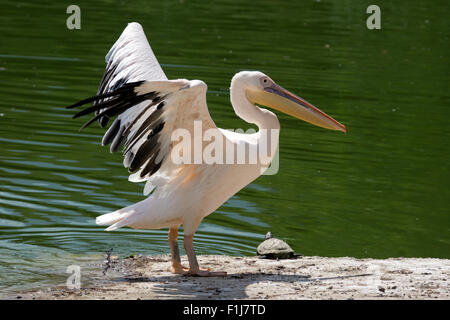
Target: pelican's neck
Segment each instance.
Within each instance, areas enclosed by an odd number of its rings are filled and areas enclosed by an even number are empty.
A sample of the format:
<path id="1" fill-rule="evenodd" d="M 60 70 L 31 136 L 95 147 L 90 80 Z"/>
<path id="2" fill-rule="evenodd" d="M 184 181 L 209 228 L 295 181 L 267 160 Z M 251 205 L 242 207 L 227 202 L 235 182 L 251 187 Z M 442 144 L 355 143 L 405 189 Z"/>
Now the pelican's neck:
<path id="1" fill-rule="evenodd" d="M 259 129 L 279 129 L 279 123 L 277 118 L 275 114 L 268 110 L 259 108 L 254 104 L 249 101 L 246 95 L 244 86 L 240 82 L 233 79 L 230 89 L 231 102 L 235 112 L 240 118 L 249 123 L 252 123 L 258 126 Z"/>

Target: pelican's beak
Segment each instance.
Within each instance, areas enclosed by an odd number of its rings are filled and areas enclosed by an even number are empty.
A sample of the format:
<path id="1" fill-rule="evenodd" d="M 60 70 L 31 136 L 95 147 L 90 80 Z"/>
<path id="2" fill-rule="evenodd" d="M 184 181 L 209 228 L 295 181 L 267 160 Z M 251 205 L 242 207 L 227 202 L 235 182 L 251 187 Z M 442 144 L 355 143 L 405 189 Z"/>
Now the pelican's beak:
<path id="1" fill-rule="evenodd" d="M 270 107 L 287 114 L 315 125 L 321 127 L 333 130 L 339 130 L 337 131 L 347 132 L 346 127 L 305 100 L 293 94 L 287 90 L 275 84 L 273 84 L 261 90 L 247 90 L 246 93 L 248 99 L 253 103 L 255 103 Z"/>

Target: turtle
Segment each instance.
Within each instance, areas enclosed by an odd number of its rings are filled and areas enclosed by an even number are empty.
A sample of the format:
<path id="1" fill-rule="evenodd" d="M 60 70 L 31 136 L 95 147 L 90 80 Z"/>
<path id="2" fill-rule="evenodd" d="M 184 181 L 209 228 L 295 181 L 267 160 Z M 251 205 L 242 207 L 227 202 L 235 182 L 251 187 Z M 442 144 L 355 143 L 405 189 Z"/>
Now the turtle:
<path id="1" fill-rule="evenodd" d="M 295 253 L 291 247 L 287 243 L 282 240 L 272 237 L 272 233 L 268 232 L 265 237 L 266 240 L 261 243 L 257 248 L 257 253 L 260 257 L 264 258 L 273 259 L 289 259 L 297 257 L 301 255 Z"/>

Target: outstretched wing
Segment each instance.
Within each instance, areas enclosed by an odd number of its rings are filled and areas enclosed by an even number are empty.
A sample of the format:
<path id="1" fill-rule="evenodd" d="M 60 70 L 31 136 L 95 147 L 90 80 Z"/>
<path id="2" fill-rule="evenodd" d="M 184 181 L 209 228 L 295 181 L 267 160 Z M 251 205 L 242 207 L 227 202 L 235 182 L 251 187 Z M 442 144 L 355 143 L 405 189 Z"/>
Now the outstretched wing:
<path id="1" fill-rule="evenodd" d="M 128 24 L 117 41 L 111 48 L 105 58 L 107 65 L 96 95 L 101 95 L 115 90 L 122 86 L 126 83 L 144 80 L 168 80 L 157 60 L 147 40 L 142 27 L 139 23 L 134 22 Z M 105 115 L 98 119 L 101 126 L 105 127 L 110 119 Z M 102 103 L 103 99 L 94 102 L 94 105 Z M 95 113 L 100 113 L 101 109 Z"/>
<path id="2" fill-rule="evenodd" d="M 152 51 L 139 24 L 133 23 L 128 25 L 106 57 L 107 67 L 96 96 L 85 99 L 66 108 L 75 108 L 92 102 L 92 105 L 74 115 L 74 119 L 94 112 L 93 117 L 83 125 L 82 129 L 99 120 L 101 126 L 106 126 L 109 120 L 116 117 L 102 139 L 102 145 L 111 144 L 110 151 L 115 152 L 123 146 L 124 160 L 123 164 L 131 174 L 129 180 L 135 182 L 148 180 L 144 194 L 148 194 L 162 181 L 166 183 L 176 176 L 181 177 L 182 166 L 177 166 L 171 163 L 170 154 L 174 144 L 172 140 L 172 132 L 178 128 L 186 129 L 192 132 L 194 120 L 201 120 L 203 128 L 215 127 L 206 105 L 206 92 L 207 86 L 201 81 L 195 80 L 191 81 L 183 79 L 175 80 L 167 80 Z"/>

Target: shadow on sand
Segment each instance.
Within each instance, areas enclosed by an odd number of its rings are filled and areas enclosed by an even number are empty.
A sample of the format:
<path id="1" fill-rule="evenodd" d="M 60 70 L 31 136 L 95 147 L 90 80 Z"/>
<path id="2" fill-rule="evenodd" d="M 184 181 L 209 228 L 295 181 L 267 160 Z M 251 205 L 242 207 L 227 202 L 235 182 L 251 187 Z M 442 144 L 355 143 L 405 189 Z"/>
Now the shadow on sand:
<path id="1" fill-rule="evenodd" d="M 264 292 L 268 287 L 263 285 L 281 283 L 279 282 L 304 284 L 312 282 L 334 280 L 359 277 L 366 277 L 372 274 L 361 274 L 344 276 L 328 277 L 312 277 L 308 275 L 260 273 L 235 273 L 229 274 L 225 277 L 188 277 L 173 275 L 169 276 L 141 277 L 125 277 L 114 280 L 118 282 L 137 283 L 147 283 L 152 284 L 152 294 L 162 298 L 185 299 L 203 299 L 207 298 L 224 299 L 229 299 L 230 295 L 234 299 L 247 299 L 249 296 L 246 291 L 251 286 L 256 286 L 256 291 L 260 290 L 261 298 L 264 298 Z"/>

